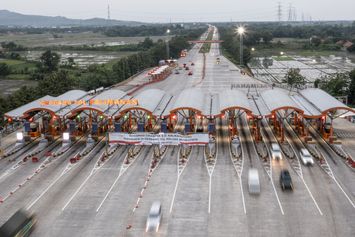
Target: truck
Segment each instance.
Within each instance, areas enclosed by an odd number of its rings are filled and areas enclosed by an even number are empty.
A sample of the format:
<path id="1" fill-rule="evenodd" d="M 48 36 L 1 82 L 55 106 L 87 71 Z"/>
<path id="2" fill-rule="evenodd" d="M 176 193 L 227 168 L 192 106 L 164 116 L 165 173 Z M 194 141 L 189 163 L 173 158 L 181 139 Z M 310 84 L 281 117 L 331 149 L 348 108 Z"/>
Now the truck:
<path id="1" fill-rule="evenodd" d="M 26 211 L 22 209 L 19 209 L 15 214 L 11 216 L 9 220 L 3 224 L 0 228 L 0 236 L 3 237 L 26 237 L 30 235 L 34 228 L 36 224 L 36 218 L 34 214 L 31 214 Z"/>

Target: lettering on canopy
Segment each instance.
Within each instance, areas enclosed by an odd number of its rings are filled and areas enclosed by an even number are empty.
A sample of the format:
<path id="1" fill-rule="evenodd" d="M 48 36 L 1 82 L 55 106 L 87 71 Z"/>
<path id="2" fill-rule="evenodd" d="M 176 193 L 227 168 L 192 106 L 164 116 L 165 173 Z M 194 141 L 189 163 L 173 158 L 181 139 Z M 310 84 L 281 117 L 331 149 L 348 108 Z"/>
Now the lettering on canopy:
<path id="1" fill-rule="evenodd" d="M 207 145 L 209 141 L 209 135 L 206 133 L 197 134 L 183 135 L 175 133 L 161 133 L 157 134 L 147 133 L 135 133 L 131 134 L 127 133 L 120 133 L 114 132 L 109 134 L 109 143 L 114 144 L 112 143 L 117 143 L 121 145 L 186 145 L 190 146 L 195 145 Z"/>
<path id="2" fill-rule="evenodd" d="M 77 105 L 138 105 L 138 100 L 136 99 L 92 99 L 88 101 L 82 100 L 46 100 L 40 101 L 40 105 L 43 106 L 58 106 Z"/>

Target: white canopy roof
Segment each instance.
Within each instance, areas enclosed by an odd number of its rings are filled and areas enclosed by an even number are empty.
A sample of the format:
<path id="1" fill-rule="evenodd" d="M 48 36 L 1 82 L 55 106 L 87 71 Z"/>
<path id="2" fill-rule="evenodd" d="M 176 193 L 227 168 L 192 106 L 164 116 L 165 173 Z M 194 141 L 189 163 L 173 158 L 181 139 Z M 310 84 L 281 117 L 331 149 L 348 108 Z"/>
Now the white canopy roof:
<path id="1" fill-rule="evenodd" d="M 266 105 L 271 112 L 274 112 L 281 109 L 293 109 L 303 113 L 304 112 L 300 106 L 292 99 L 290 95 L 289 95 L 283 90 L 276 88 L 274 89 L 266 90 L 261 93 L 261 97 L 262 97 Z M 264 116 L 268 116 L 270 114 L 263 114 Z"/>
<path id="2" fill-rule="evenodd" d="M 119 116 L 121 116 L 127 111 L 136 109 L 139 110 L 143 110 L 149 113 L 154 114 L 154 113 L 160 104 L 166 93 L 165 91 L 158 89 L 149 89 L 143 91 L 133 98 L 138 100 L 138 105 L 126 105 L 121 108 L 119 112 Z"/>
<path id="3" fill-rule="evenodd" d="M 309 88 L 304 90 L 300 91 L 301 96 L 302 96 L 310 103 L 322 113 L 325 113 L 332 110 L 341 109 L 355 112 L 355 110 L 349 107 L 324 91 L 320 89 L 316 88 Z"/>
<path id="4" fill-rule="evenodd" d="M 202 113 L 204 112 L 204 108 L 205 96 L 202 90 L 200 89 L 194 88 L 190 88 L 185 90 L 184 90 L 176 97 L 174 97 L 174 102 L 172 106 L 170 108 L 170 112 L 172 113 L 178 110 L 185 109 L 189 109 L 197 111 L 198 113 Z"/>
<path id="5" fill-rule="evenodd" d="M 247 96 L 243 91 L 237 90 L 224 90 L 226 91 L 222 91 L 219 95 L 219 110 L 222 114 L 223 113 L 227 110 L 236 109 L 241 109 L 250 112 L 252 111 L 252 108 L 249 102 L 249 100 Z"/>
<path id="6" fill-rule="evenodd" d="M 59 101 L 57 102 L 66 101 L 73 101 L 78 100 L 85 96 L 87 92 L 79 90 L 71 90 L 57 97 L 50 96 L 48 95 L 29 103 L 9 112 L 5 114 L 6 117 L 19 118 L 26 116 L 26 114 L 32 111 L 46 111 L 50 112 L 54 114 L 60 110 L 66 107 L 68 107 L 68 105 L 64 105 L 60 103 L 57 106 L 55 103 L 43 104 L 43 102 L 54 102 Z"/>

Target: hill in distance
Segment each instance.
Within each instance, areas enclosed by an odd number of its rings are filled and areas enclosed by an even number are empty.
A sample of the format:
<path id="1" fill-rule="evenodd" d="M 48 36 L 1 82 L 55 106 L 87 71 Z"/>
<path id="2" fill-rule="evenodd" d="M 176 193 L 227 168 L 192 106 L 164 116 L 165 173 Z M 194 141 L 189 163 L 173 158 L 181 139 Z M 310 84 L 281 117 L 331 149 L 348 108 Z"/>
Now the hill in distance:
<path id="1" fill-rule="evenodd" d="M 101 18 L 83 19 L 85 20 L 79 19 L 72 19 L 64 17 L 59 16 L 53 17 L 49 16 L 29 15 L 22 14 L 5 10 L 0 10 L 0 26 L 17 27 L 62 27 L 85 26 L 120 26 L 124 25 L 131 26 L 138 26 L 144 24 L 140 22 L 130 21 L 108 20 Z"/>

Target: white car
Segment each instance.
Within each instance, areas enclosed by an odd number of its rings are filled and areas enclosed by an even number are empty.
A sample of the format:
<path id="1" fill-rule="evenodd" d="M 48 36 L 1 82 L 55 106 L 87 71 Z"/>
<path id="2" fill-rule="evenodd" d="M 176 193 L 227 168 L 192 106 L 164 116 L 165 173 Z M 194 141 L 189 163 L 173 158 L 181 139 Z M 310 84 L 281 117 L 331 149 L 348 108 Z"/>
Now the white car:
<path id="1" fill-rule="evenodd" d="M 272 143 L 271 146 L 271 154 L 273 159 L 280 159 L 281 161 L 282 157 L 281 150 L 279 145 L 276 143 Z"/>
<path id="2" fill-rule="evenodd" d="M 249 193 L 252 194 L 259 194 L 260 192 L 260 184 L 258 170 L 254 168 L 250 168 L 248 174 L 248 179 Z"/>
<path id="3" fill-rule="evenodd" d="M 146 232 L 150 232 L 153 231 L 158 232 L 161 220 L 162 213 L 161 212 L 161 203 L 158 201 L 154 202 L 153 203 L 149 212 L 146 224 Z"/>
<path id="4" fill-rule="evenodd" d="M 311 155 L 307 149 L 303 148 L 302 148 L 300 152 L 300 157 L 301 159 L 303 164 L 306 165 L 313 165 L 314 163 L 314 161 Z"/>

